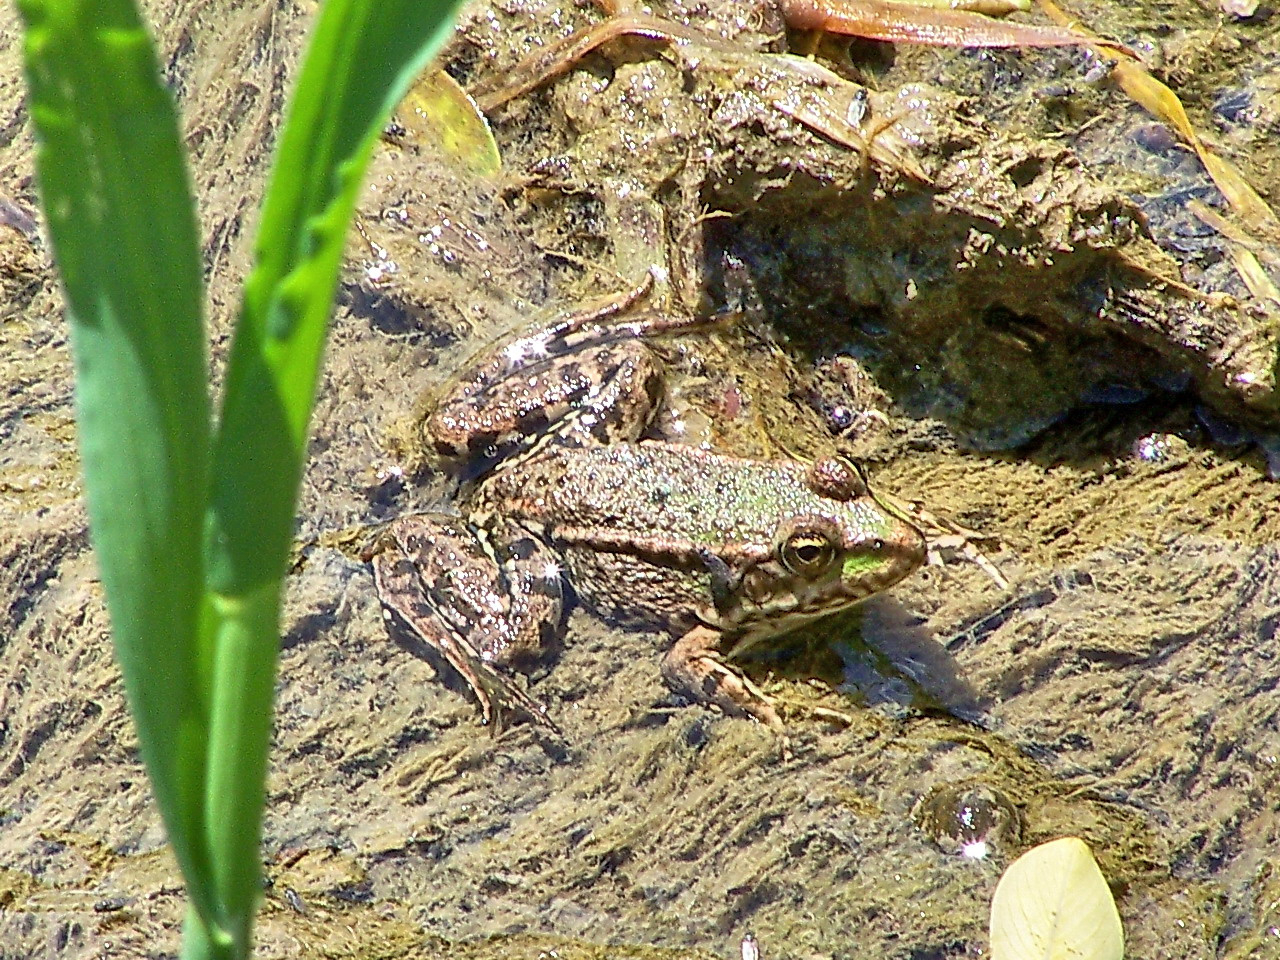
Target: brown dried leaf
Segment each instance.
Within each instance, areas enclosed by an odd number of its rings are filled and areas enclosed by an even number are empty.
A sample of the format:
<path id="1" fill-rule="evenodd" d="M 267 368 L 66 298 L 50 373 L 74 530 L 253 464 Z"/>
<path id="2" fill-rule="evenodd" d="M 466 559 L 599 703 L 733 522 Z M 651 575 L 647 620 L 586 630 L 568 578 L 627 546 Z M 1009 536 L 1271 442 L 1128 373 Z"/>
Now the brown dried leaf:
<path id="1" fill-rule="evenodd" d="M 789 26 L 803 30 L 818 30 L 876 40 L 965 47 L 1049 47 L 1079 45 L 1105 47 L 1128 56 L 1137 56 L 1121 44 L 1072 29 L 1066 26 L 1048 27 L 995 19 L 975 12 L 947 7 L 933 7 L 891 0 L 781 0 L 781 8 Z"/>
<path id="2" fill-rule="evenodd" d="M 1280 220 L 1258 193 L 1248 184 L 1233 164 L 1209 150 L 1196 132 L 1179 99 L 1171 89 L 1150 74 L 1137 58 L 1119 62 L 1114 68 L 1113 77 L 1125 92 L 1137 103 L 1157 118 L 1174 128 L 1196 152 L 1207 171 L 1235 211 L 1251 229 L 1273 237 L 1280 229 Z M 1061 24 L 1072 22 L 1052 0 L 1040 0 L 1041 6 L 1052 19 Z"/>

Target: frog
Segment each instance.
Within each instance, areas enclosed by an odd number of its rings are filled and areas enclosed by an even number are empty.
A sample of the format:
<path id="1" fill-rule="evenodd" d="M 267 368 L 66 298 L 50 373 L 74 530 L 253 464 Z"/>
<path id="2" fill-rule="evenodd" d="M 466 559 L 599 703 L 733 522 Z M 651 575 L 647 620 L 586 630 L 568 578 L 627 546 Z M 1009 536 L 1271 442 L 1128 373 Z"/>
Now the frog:
<path id="1" fill-rule="evenodd" d="M 562 637 L 569 605 L 575 601 L 608 623 L 666 634 L 672 639 L 659 665 L 663 679 L 676 695 L 784 731 L 777 705 L 732 662 L 761 643 L 844 609 L 893 586 L 920 567 L 926 557 L 926 538 L 902 512 L 871 492 L 862 468 L 838 454 L 813 460 L 746 458 L 650 436 L 651 426 L 666 397 L 664 364 L 653 344 L 656 337 L 689 333 L 709 320 L 652 311 L 619 318 L 636 294 L 601 308 L 581 311 L 547 327 L 518 336 L 475 362 L 444 392 L 422 424 L 423 437 L 461 482 L 458 513 L 411 513 L 388 522 L 366 552 L 386 620 L 450 664 L 470 687 L 486 724 L 515 712 L 554 729 L 544 707 L 517 684 L 515 675 L 541 663 Z"/>

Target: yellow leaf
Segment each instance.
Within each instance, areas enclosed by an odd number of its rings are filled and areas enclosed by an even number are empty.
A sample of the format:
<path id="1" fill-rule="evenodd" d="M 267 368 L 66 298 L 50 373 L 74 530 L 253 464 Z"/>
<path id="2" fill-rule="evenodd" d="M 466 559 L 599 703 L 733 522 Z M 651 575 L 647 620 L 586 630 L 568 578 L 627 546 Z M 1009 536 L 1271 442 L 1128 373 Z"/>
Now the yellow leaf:
<path id="1" fill-rule="evenodd" d="M 1123 931 L 1111 892 L 1085 842 L 1070 836 L 1037 846 L 1010 865 L 999 882 L 992 900 L 990 927 L 992 960 L 1120 960 L 1123 956 Z"/>
<path id="2" fill-rule="evenodd" d="M 431 69 L 422 75 L 408 92 L 396 111 L 395 118 L 406 130 L 409 139 L 421 144 L 437 144 L 446 155 L 460 162 L 467 171 L 478 176 L 494 176 L 502 169 L 500 155 L 487 121 L 472 99 L 445 70 Z"/>

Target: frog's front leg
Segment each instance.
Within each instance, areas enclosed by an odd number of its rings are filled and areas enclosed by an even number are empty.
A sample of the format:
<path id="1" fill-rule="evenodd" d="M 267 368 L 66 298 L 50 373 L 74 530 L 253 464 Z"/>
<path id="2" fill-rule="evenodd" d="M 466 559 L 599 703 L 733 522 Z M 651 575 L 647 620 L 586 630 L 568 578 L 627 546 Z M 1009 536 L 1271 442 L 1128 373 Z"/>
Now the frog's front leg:
<path id="1" fill-rule="evenodd" d="M 779 734 L 783 733 L 783 725 L 771 701 L 744 676 L 726 664 L 720 652 L 724 634 L 704 625 L 697 625 L 681 636 L 664 657 L 662 668 L 663 677 L 672 688 L 700 702 L 713 704 L 731 714 L 753 717 Z"/>
<path id="2" fill-rule="evenodd" d="M 515 684 L 501 669 L 540 657 L 559 628 L 563 601 L 560 568 L 548 549 L 533 537 L 505 523 L 491 536 L 456 517 L 440 514 L 419 514 L 392 521 L 368 555 L 385 618 L 398 621 L 413 636 L 443 657 L 464 679 L 478 701 L 486 724 L 504 710 L 515 710 L 554 730 L 544 708 Z"/>

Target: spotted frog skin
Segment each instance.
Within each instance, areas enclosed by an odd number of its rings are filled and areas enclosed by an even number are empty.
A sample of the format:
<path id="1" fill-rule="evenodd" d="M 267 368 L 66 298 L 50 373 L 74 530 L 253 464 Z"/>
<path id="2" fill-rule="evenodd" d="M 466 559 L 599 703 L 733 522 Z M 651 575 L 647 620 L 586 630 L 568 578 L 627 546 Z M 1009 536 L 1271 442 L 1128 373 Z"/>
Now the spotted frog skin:
<path id="1" fill-rule="evenodd" d="M 377 589 L 387 615 L 440 654 L 469 682 L 487 722 L 500 710 L 517 710 L 546 723 L 545 710 L 516 684 L 508 671 L 535 662 L 554 641 L 563 623 L 566 580 L 578 601 L 608 621 L 666 631 L 675 639 L 662 660 L 662 674 L 674 691 L 781 730 L 777 709 L 725 659 L 890 587 L 919 567 L 925 557 L 925 539 L 913 525 L 875 499 L 857 468 L 841 457 L 804 462 L 735 458 L 684 445 L 640 439 L 664 398 L 662 367 L 644 338 L 689 329 L 700 321 L 653 315 L 609 321 L 614 305 L 514 340 L 461 378 L 424 425 L 428 441 L 473 481 L 461 516 L 421 513 L 390 522 L 370 552 Z"/>

